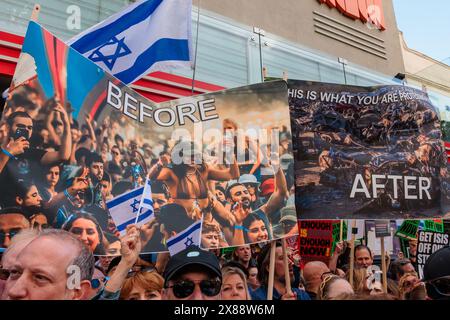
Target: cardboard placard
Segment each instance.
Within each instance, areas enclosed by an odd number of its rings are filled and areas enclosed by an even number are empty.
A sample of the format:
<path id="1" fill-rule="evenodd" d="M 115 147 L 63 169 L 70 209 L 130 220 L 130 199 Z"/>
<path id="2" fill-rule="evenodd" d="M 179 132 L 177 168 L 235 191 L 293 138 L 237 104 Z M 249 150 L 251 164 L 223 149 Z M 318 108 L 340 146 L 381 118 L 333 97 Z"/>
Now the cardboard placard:
<path id="1" fill-rule="evenodd" d="M 333 220 L 299 220 L 299 252 L 303 262 L 305 263 L 309 261 L 321 261 L 328 263 L 331 254 L 331 250 L 333 242 Z"/>
<path id="2" fill-rule="evenodd" d="M 450 235 L 436 232 L 420 230 L 418 234 L 417 259 L 417 266 L 420 279 L 424 277 L 423 270 L 426 262 L 430 255 L 446 245 L 449 245 L 449 236 Z"/>

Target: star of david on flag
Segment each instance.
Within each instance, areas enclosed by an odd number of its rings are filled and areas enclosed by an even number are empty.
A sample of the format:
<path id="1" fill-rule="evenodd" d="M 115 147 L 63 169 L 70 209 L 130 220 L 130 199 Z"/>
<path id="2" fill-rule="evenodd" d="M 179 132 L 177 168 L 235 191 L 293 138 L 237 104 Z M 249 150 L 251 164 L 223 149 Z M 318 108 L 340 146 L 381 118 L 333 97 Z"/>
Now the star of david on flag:
<path id="1" fill-rule="evenodd" d="M 118 58 L 126 56 L 132 53 L 130 49 L 126 45 L 124 42 L 125 38 L 119 40 L 115 36 L 91 53 L 88 58 L 94 62 L 102 62 L 111 70 L 113 69 L 116 62 Z"/>
<path id="2" fill-rule="evenodd" d="M 162 70 L 162 71 L 180 67 L 191 68 L 193 58 L 192 49 L 191 20 L 192 0 L 140 0 L 69 40 L 67 44 L 105 70 L 126 84 L 130 84 L 145 75 L 153 71 Z"/>
<path id="3" fill-rule="evenodd" d="M 201 220 L 198 220 L 183 231 L 172 237 L 167 240 L 167 246 L 171 256 L 172 256 L 181 251 L 185 249 L 191 245 L 200 246 Z"/>
<path id="4" fill-rule="evenodd" d="M 126 235 L 126 227 L 131 224 L 136 224 L 139 226 L 148 222 L 153 218 L 153 211 L 149 212 L 147 211 L 143 213 L 142 210 L 138 216 L 140 208 L 139 207 L 144 191 L 144 187 L 139 187 L 116 197 L 110 201 L 106 202 L 110 214 L 121 236 Z"/>

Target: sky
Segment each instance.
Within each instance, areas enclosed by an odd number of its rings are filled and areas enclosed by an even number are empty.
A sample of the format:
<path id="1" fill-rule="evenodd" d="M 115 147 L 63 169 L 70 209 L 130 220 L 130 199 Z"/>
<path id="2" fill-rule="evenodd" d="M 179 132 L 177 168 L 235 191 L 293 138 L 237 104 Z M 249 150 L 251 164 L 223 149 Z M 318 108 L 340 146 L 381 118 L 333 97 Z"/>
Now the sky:
<path id="1" fill-rule="evenodd" d="M 408 47 L 423 53 L 439 61 L 442 61 L 450 65 L 450 0 L 393 0 L 398 27 L 403 33 Z"/>

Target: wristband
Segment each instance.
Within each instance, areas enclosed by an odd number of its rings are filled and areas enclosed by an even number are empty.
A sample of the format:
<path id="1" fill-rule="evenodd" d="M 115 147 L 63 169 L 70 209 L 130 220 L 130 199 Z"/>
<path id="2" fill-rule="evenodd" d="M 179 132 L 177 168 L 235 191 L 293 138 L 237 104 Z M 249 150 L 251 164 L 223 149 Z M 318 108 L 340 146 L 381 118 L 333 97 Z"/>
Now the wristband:
<path id="1" fill-rule="evenodd" d="M 239 225 L 234 225 L 234 229 L 241 230 L 245 231 L 246 232 L 250 231 L 249 230 L 243 226 Z"/>
<path id="2" fill-rule="evenodd" d="M 13 155 L 8 151 L 2 148 L 1 151 L 10 158 L 17 160 L 17 159 L 18 158 Z"/>

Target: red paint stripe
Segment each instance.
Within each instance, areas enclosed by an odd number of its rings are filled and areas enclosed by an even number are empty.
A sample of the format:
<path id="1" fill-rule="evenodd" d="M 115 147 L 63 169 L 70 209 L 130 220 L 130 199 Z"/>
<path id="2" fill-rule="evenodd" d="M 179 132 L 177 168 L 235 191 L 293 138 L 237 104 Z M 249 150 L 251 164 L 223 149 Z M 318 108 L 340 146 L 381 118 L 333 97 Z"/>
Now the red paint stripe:
<path id="1" fill-rule="evenodd" d="M 67 55 L 67 46 L 56 38 L 56 55 L 57 71 L 60 97 L 62 105 L 65 106 L 66 100 L 67 77 L 66 67 Z"/>
<path id="2" fill-rule="evenodd" d="M 55 93 L 55 94 L 59 94 L 58 85 L 57 74 L 55 57 L 54 56 L 54 50 L 53 36 L 49 33 L 44 30 L 43 31 L 43 38 L 46 50 L 47 59 L 49 64 L 51 79 L 52 77 L 53 86 Z"/>

